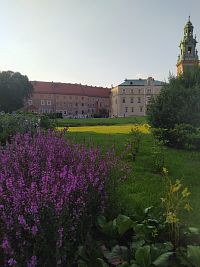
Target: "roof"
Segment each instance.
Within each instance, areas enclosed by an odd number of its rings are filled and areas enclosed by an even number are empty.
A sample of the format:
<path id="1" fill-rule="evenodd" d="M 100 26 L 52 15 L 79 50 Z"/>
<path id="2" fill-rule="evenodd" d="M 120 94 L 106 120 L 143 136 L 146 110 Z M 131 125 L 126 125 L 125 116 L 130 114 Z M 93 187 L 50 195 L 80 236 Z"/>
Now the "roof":
<path id="1" fill-rule="evenodd" d="M 36 81 L 32 81 L 33 89 L 34 89 L 34 93 L 49 94 L 71 95 L 87 96 L 98 97 L 108 98 L 110 93 L 110 89 L 109 88 L 101 87 L 90 86 L 79 84 L 64 83 L 56 82 L 48 82 Z"/>
<path id="2" fill-rule="evenodd" d="M 118 86 L 143 86 L 147 85 L 147 83 L 148 79 L 125 79 L 125 81 Z M 164 82 L 156 80 L 153 79 L 153 85 L 156 86 L 161 86 L 165 84 Z"/>

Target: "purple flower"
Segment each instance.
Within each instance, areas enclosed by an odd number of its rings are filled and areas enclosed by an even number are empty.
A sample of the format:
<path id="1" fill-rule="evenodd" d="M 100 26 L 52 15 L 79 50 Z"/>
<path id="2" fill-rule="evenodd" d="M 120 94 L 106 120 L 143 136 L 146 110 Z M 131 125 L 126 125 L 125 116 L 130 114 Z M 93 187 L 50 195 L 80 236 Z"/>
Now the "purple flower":
<path id="1" fill-rule="evenodd" d="M 58 255 L 66 255 L 66 251 L 63 252 L 69 241 L 77 240 L 79 237 L 80 222 L 86 216 L 95 217 L 105 209 L 107 201 L 107 194 L 106 189 L 110 181 L 110 174 L 112 169 L 118 164 L 113 151 L 102 156 L 99 148 L 92 147 L 88 148 L 84 145 L 74 144 L 67 140 L 64 134 L 60 132 L 49 131 L 45 133 L 37 133 L 32 136 L 29 132 L 23 135 L 18 134 L 4 147 L 0 147 L 0 197 L 1 225 L 2 231 L 5 235 L 1 245 L 6 254 L 10 258 L 7 265 L 12 266 L 18 261 L 17 265 L 31 267 L 36 266 L 39 259 L 35 253 L 35 248 L 46 251 L 54 249 L 51 244 L 57 245 Z M 19 262 L 18 257 L 19 250 L 23 255 L 35 255 L 30 258 L 27 256 L 23 258 L 23 262 Z M 92 214 L 91 207 L 95 207 Z M 49 242 L 44 238 L 48 237 Z M 49 246 L 47 250 L 45 246 Z"/>
<path id="2" fill-rule="evenodd" d="M 37 257 L 36 256 L 32 256 L 30 260 L 29 262 L 28 260 L 27 267 L 35 267 L 37 264 Z"/>
<path id="3" fill-rule="evenodd" d="M 4 239 L 2 243 L 2 247 L 4 250 L 8 250 L 10 247 L 9 243 L 7 239 Z"/>
<path id="4" fill-rule="evenodd" d="M 8 260 L 8 266 L 14 266 L 18 263 L 17 262 L 15 259 L 11 258 Z"/>
<path id="5" fill-rule="evenodd" d="M 37 226 L 35 225 L 34 225 L 31 230 L 33 235 L 35 236 L 37 234 L 38 230 Z"/>

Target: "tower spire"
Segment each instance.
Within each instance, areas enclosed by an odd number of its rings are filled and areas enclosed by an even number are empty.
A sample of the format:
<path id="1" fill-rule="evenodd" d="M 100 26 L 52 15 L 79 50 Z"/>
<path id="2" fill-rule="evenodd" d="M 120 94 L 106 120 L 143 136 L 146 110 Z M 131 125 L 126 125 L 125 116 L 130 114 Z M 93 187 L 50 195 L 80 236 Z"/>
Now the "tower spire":
<path id="1" fill-rule="evenodd" d="M 184 28 L 184 36 L 179 46 L 180 48 L 180 53 L 178 57 L 177 65 L 177 75 L 178 75 L 182 74 L 185 70 L 187 68 L 191 68 L 199 64 L 198 51 L 197 53 L 196 46 L 197 42 L 196 38 L 196 34 L 194 38 L 193 35 L 193 26 L 189 16 L 188 22 L 186 24 Z"/>

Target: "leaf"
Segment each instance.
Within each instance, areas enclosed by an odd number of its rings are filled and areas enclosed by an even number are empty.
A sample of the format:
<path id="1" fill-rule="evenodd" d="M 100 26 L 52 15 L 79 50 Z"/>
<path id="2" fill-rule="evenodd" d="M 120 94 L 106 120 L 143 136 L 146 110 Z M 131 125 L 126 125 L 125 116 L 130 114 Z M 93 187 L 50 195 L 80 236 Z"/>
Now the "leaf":
<path id="1" fill-rule="evenodd" d="M 78 267 L 88 267 L 87 263 L 82 260 L 78 260 Z"/>
<path id="2" fill-rule="evenodd" d="M 151 206 L 144 209 L 144 215 L 145 213 L 146 217 L 153 208 L 153 206 Z"/>
<path id="3" fill-rule="evenodd" d="M 142 240 L 133 241 L 131 245 L 131 248 L 133 251 L 135 255 L 136 250 L 140 247 L 142 247 L 145 243 L 145 242 L 142 238 Z"/>
<path id="4" fill-rule="evenodd" d="M 102 227 L 101 228 L 106 224 L 106 220 L 105 216 L 101 215 L 97 218 L 97 222 L 98 226 Z"/>
<path id="5" fill-rule="evenodd" d="M 160 267 L 164 267 L 166 263 L 167 263 L 170 256 L 173 255 L 173 252 L 169 252 L 165 253 L 159 256 L 153 263 L 154 265 Z"/>
<path id="6" fill-rule="evenodd" d="M 200 234 L 200 229 L 195 227 L 189 227 L 188 229 L 191 234 L 198 235 Z"/>
<path id="7" fill-rule="evenodd" d="M 98 257 L 97 262 L 99 267 L 109 267 L 109 266 L 103 259 L 99 258 Z"/>
<path id="8" fill-rule="evenodd" d="M 118 267 L 130 267 L 130 265 L 126 262 L 123 263 L 119 265 L 116 266 Z"/>
<path id="9" fill-rule="evenodd" d="M 121 235 L 122 235 L 129 230 L 133 228 L 134 222 L 127 216 L 123 215 L 119 215 L 116 220 L 116 225 L 118 229 L 118 233 Z"/>
<path id="10" fill-rule="evenodd" d="M 110 263 L 115 266 L 120 264 L 124 262 L 124 261 L 128 259 L 128 248 L 124 246 L 122 246 L 116 245 L 116 246 L 112 248 L 112 251 L 106 250 L 102 253 L 104 253 L 104 256 L 109 262 Z"/>
<path id="11" fill-rule="evenodd" d="M 151 262 L 150 247 L 151 246 L 147 245 L 146 246 L 138 248 L 135 254 L 136 263 L 140 266 L 142 267 L 146 267 L 150 266 Z"/>
<path id="12" fill-rule="evenodd" d="M 189 245 L 191 246 L 187 246 L 187 256 L 188 258 L 195 267 L 199 267 L 200 265 L 200 246 L 193 246 Z"/>
<path id="13" fill-rule="evenodd" d="M 82 259 L 87 260 L 87 256 L 86 251 L 84 246 L 79 246 L 78 249 L 78 254 Z"/>
<path id="14" fill-rule="evenodd" d="M 111 221 L 107 222 L 104 226 L 103 224 L 101 231 L 105 234 L 110 236 L 114 236 L 116 233 L 116 227 L 113 223 L 113 221 Z"/>

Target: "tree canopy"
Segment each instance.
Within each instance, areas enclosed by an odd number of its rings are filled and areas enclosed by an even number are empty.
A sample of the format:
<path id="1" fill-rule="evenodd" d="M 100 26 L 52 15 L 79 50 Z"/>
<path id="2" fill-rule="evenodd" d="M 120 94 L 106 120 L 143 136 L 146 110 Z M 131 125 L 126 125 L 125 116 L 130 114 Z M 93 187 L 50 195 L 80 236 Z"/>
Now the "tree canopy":
<path id="1" fill-rule="evenodd" d="M 18 72 L 7 71 L 4 71 L 0 72 L 0 111 L 10 112 L 15 111 L 23 107 L 24 105 L 24 100 L 32 95 L 33 87 L 29 80 L 27 76 L 23 75 L 22 75 Z"/>
<path id="2" fill-rule="evenodd" d="M 149 115 L 149 120 L 152 126 L 155 127 L 170 129 L 174 128 L 176 124 L 190 124 L 194 126 L 200 126 L 200 68 L 197 68 L 192 71 L 187 71 L 182 75 L 177 77 L 171 76 L 169 78 L 169 83 L 164 86 L 159 95 L 153 98 L 149 106 L 148 117 Z"/>

